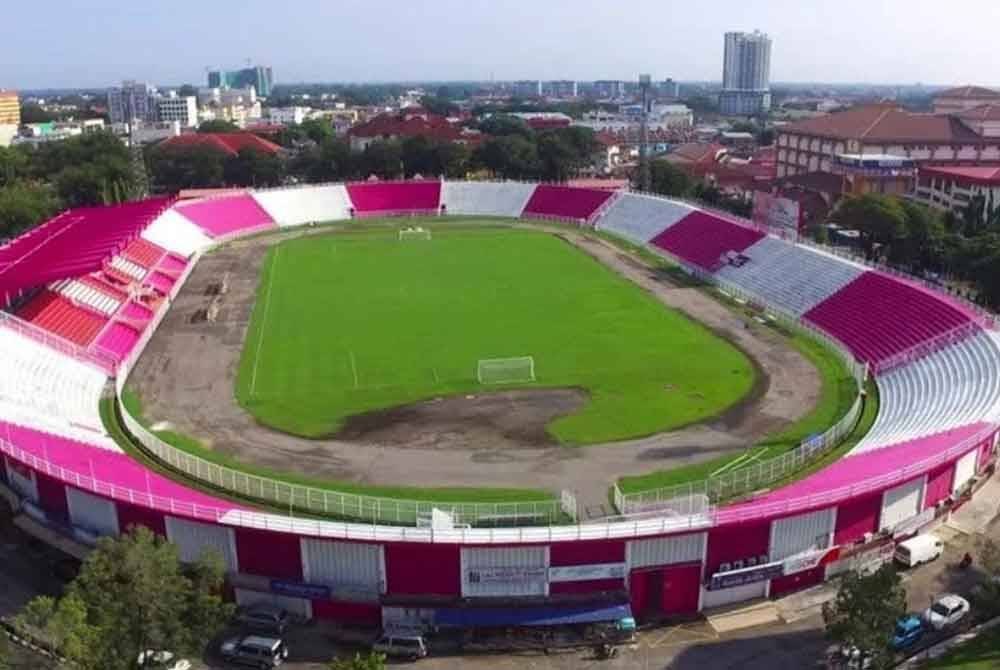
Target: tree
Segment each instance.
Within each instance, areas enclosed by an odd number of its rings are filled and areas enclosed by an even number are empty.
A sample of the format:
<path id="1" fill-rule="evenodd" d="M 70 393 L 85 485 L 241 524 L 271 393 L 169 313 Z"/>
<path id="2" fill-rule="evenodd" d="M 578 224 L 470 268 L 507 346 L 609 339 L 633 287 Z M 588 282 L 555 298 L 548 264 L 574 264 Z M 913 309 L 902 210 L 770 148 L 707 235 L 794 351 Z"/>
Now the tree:
<path id="1" fill-rule="evenodd" d="M 307 138 L 317 144 L 321 144 L 326 141 L 331 140 L 334 136 L 333 127 L 329 121 L 318 119 L 306 119 L 298 126 L 298 130 Z"/>
<path id="2" fill-rule="evenodd" d="M 489 170 L 496 177 L 507 179 L 530 179 L 537 175 L 539 171 L 537 146 L 534 142 L 519 135 L 510 135 L 490 138 L 479 145 L 473 154 L 472 159 L 473 164 Z"/>
<path id="3" fill-rule="evenodd" d="M 238 132 L 239 130 L 238 126 L 230 121 L 219 119 L 214 120 L 208 120 L 201 123 L 198 128 L 198 133 L 215 133 Z"/>
<path id="4" fill-rule="evenodd" d="M 392 179 L 399 178 L 402 173 L 402 152 L 400 143 L 395 141 L 376 141 L 369 144 L 362 153 L 360 157 L 361 172 L 362 178 L 367 178 L 372 174 L 381 179 Z"/>
<path id="5" fill-rule="evenodd" d="M 44 597 L 32 601 L 21 616 L 21 621 L 44 632 L 60 654 L 84 670 L 124 670 L 135 667 L 140 654 L 146 650 L 168 650 L 180 654 L 200 653 L 205 644 L 222 628 L 232 613 L 232 606 L 222 601 L 223 567 L 220 557 L 209 555 L 190 568 L 181 566 L 175 546 L 143 527 L 135 527 L 119 538 L 103 538 L 85 561 L 77 578 L 67 587 L 66 594 L 57 601 Z"/>
<path id="6" fill-rule="evenodd" d="M 266 186 L 276 186 L 281 183 L 284 172 L 284 167 L 281 159 L 275 155 L 266 154 L 251 148 L 240 149 L 236 156 L 227 157 L 223 164 L 223 175 L 226 185 L 249 186 L 255 187 Z"/>
<path id="7" fill-rule="evenodd" d="M 158 191 L 165 192 L 174 192 L 188 188 L 210 188 L 223 186 L 225 179 L 225 154 L 212 148 L 204 146 L 194 146 L 179 148 L 170 148 L 154 147 L 149 151 L 147 163 L 152 181 Z"/>
<path id="8" fill-rule="evenodd" d="M 61 204 L 52 187 L 46 184 L 33 181 L 18 181 L 0 188 L 0 238 L 13 237 L 54 215 L 61 209 Z"/>
<path id="9" fill-rule="evenodd" d="M 420 105 L 430 113 L 442 116 L 448 116 L 458 108 L 448 99 L 436 96 L 425 95 L 420 100 Z"/>
<path id="10" fill-rule="evenodd" d="M 503 114 L 494 114 L 480 121 L 478 125 L 479 130 L 483 133 L 495 137 L 517 135 L 529 140 L 534 136 L 534 132 L 522 118 Z"/>
<path id="11" fill-rule="evenodd" d="M 688 174 L 668 161 L 664 160 L 652 160 L 650 164 L 650 187 L 654 193 L 672 197 L 684 197 L 690 195 L 693 186 Z"/>
<path id="12" fill-rule="evenodd" d="M 289 174 L 305 181 L 314 182 L 342 181 L 355 177 L 360 167 L 359 162 L 352 153 L 349 145 L 344 141 L 334 138 L 330 138 L 317 147 L 310 147 L 300 150 L 291 160 L 288 167 Z"/>
<path id="13" fill-rule="evenodd" d="M 843 576 L 835 599 L 823 605 L 823 616 L 829 638 L 844 647 L 855 647 L 872 655 L 872 670 L 879 670 L 891 667 L 893 660 L 891 640 L 896 620 L 906 613 L 906 594 L 899 575 L 891 564 L 885 564 L 872 574 L 864 575 L 854 572 L 848 572 Z"/>
<path id="14" fill-rule="evenodd" d="M 58 118 L 56 114 L 47 111 L 40 106 L 34 103 L 26 103 L 21 105 L 21 123 L 25 124 L 44 123 L 53 121 Z"/>
<path id="15" fill-rule="evenodd" d="M 354 657 L 343 659 L 340 658 L 332 660 L 329 666 L 330 670 L 384 670 L 386 667 L 386 657 L 382 654 L 373 651 L 364 656 L 360 653 L 356 653 Z"/>
<path id="16" fill-rule="evenodd" d="M 868 255 L 873 255 L 877 247 L 890 245 L 906 235 L 906 212 L 897 198 L 874 194 L 865 194 L 858 196 L 849 196 L 842 199 L 835 210 L 833 217 L 840 225 L 859 231 L 862 243 Z"/>

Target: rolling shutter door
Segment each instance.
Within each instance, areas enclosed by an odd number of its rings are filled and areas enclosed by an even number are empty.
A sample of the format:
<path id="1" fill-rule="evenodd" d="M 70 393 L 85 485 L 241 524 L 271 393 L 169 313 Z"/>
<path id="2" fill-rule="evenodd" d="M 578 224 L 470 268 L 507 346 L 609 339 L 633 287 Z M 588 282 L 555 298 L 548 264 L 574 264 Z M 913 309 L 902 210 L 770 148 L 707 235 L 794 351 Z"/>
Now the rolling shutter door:
<path id="1" fill-rule="evenodd" d="M 759 598 L 766 598 L 769 582 L 767 580 L 724 589 L 712 590 L 702 588 L 701 609 L 705 610 Z"/>
<path id="2" fill-rule="evenodd" d="M 683 535 L 628 541 L 627 552 L 629 570 L 633 569 L 682 563 L 695 562 L 701 563 L 703 559 L 707 534 L 703 532 Z"/>
<path id="3" fill-rule="evenodd" d="M 166 524 L 167 538 L 178 547 L 179 555 L 183 562 L 191 563 L 197 561 L 205 551 L 213 550 L 221 556 L 228 572 L 238 572 L 238 566 L 234 535 L 231 528 L 184 520 L 168 516 L 165 518 Z"/>
<path id="4" fill-rule="evenodd" d="M 475 548 L 465 547 L 461 548 L 462 595 L 466 597 L 543 596 L 548 594 L 549 546 L 520 546 L 516 547 L 493 547 Z"/>
<path id="5" fill-rule="evenodd" d="M 769 555 L 770 561 L 782 561 L 786 558 L 812 550 L 824 549 L 830 546 L 830 539 L 834 530 L 835 518 L 835 508 L 778 519 L 772 523 Z"/>
<path id="6" fill-rule="evenodd" d="M 891 530 L 904 521 L 918 514 L 922 502 L 925 477 L 921 477 L 891 489 L 886 490 L 884 494 L 879 526 L 880 530 Z"/>
<path id="7" fill-rule="evenodd" d="M 974 449 L 960 458 L 956 463 L 954 479 L 952 487 L 952 493 L 958 492 L 975 476 L 976 469 L 978 449 Z"/>
<path id="8" fill-rule="evenodd" d="M 385 575 L 383 550 L 382 545 L 310 539 L 302 539 L 303 576 L 306 582 L 329 586 L 334 593 L 334 599 L 343 598 L 351 600 L 376 600 L 381 593 L 385 593 Z"/>
<path id="9" fill-rule="evenodd" d="M 114 536 L 119 534 L 119 524 L 116 505 L 111 501 L 79 490 L 72 487 L 66 487 L 66 493 L 70 522 L 75 526 L 103 536 Z"/>

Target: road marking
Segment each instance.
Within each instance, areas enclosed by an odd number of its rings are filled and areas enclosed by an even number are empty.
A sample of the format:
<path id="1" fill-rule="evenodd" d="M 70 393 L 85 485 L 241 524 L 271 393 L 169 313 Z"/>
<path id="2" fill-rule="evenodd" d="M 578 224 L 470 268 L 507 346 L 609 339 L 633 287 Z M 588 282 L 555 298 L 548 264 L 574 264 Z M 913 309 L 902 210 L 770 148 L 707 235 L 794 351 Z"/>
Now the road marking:
<path id="1" fill-rule="evenodd" d="M 262 347 L 266 325 L 271 299 L 271 292 L 277 270 L 279 255 L 280 257 L 280 245 L 275 250 L 275 255 L 268 281 L 268 286 L 265 295 L 265 304 L 260 326 L 259 334 L 251 381 L 250 394 L 251 400 L 254 396 L 259 364 L 262 357 Z"/>

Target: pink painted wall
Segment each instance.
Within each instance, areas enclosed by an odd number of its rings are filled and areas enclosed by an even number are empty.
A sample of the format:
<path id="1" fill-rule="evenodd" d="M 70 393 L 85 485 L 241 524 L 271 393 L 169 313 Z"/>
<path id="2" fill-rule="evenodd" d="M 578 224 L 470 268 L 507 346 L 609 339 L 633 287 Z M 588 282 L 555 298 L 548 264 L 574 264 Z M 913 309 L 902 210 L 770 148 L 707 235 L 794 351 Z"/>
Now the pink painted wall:
<path id="1" fill-rule="evenodd" d="M 735 524 L 719 528 L 714 528 L 709 531 L 705 569 L 705 575 L 713 574 L 721 563 L 767 554 L 769 550 L 770 532 L 770 524 L 766 522 Z"/>
<path id="2" fill-rule="evenodd" d="M 361 603 L 352 603 L 323 600 L 313 600 L 312 605 L 313 616 L 318 619 L 330 619 L 353 624 L 372 625 L 381 625 L 381 608 L 379 604 Z"/>
<path id="3" fill-rule="evenodd" d="M 569 566 L 608 563 L 620 563 L 625 561 L 626 542 L 622 540 L 601 540 L 599 541 L 577 542 L 563 542 L 555 543 L 550 546 L 550 566 Z"/>
<path id="4" fill-rule="evenodd" d="M 132 526 L 145 526 L 158 535 L 166 537 L 165 521 L 163 513 L 144 507 L 121 502 L 116 502 L 120 530 L 123 534 Z"/>
<path id="5" fill-rule="evenodd" d="M 390 543 L 385 545 L 385 559 L 387 578 L 387 592 L 392 595 L 406 594 L 419 595 L 450 595 L 459 596 L 461 592 L 460 573 L 461 569 L 460 546 L 448 544 Z"/>
<path id="6" fill-rule="evenodd" d="M 780 595 L 812 586 L 823 582 L 825 575 L 825 566 L 820 566 L 815 568 L 790 575 L 776 578 L 771 580 L 770 593 L 770 597 L 775 597 Z"/>
<path id="7" fill-rule="evenodd" d="M 687 564 L 668 567 L 663 570 L 663 591 L 661 595 L 661 611 L 665 614 L 687 614 L 697 612 L 699 602 L 701 583 L 700 577 L 701 571 L 701 564 Z"/>
<path id="8" fill-rule="evenodd" d="M 303 580 L 300 537 L 293 535 L 246 528 L 235 528 L 235 534 L 239 568 L 241 572 L 274 578 L 299 581 Z"/>
<path id="9" fill-rule="evenodd" d="M 881 494 L 874 494 L 862 498 L 852 499 L 841 504 L 837 509 L 834 541 L 836 545 L 853 543 L 862 539 L 865 533 L 876 531 L 881 507 L 882 498 Z"/>
<path id="10" fill-rule="evenodd" d="M 939 467 L 928 474 L 928 480 L 925 497 L 924 509 L 932 507 L 950 495 L 955 470 L 954 463 L 949 463 Z"/>
<path id="11" fill-rule="evenodd" d="M 578 594 L 621 591 L 625 589 L 624 579 L 604 579 L 602 580 L 593 580 L 573 582 L 566 582 L 550 583 L 549 588 L 551 594 Z"/>
<path id="12" fill-rule="evenodd" d="M 57 480 L 36 472 L 36 477 L 40 506 L 44 509 L 51 519 L 65 524 L 69 522 L 68 503 L 64 484 Z"/>

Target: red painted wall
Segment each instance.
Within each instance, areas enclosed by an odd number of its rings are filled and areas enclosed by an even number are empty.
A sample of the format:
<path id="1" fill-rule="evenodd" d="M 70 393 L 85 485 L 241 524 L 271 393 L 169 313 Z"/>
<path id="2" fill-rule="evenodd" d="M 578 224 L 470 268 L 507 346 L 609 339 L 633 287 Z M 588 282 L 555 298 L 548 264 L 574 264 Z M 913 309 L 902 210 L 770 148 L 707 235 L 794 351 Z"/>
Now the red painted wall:
<path id="1" fill-rule="evenodd" d="M 924 509 L 932 507 L 950 495 L 955 470 L 954 463 L 949 463 L 938 468 L 932 471 L 928 474 L 928 481 L 926 491 Z"/>
<path id="2" fill-rule="evenodd" d="M 687 614 L 697 612 L 700 593 L 701 564 L 689 564 L 664 568 L 663 587 L 661 609 L 664 614 Z"/>
<path id="3" fill-rule="evenodd" d="M 460 549 L 459 545 L 407 543 L 409 544 L 390 544 L 385 545 L 385 558 L 387 578 L 387 593 L 393 595 L 403 594 L 422 595 L 461 595 L 460 573 L 461 569 Z"/>
<path id="4" fill-rule="evenodd" d="M 46 512 L 51 520 L 65 524 L 69 523 L 68 503 L 64 484 L 56 479 L 51 478 L 36 471 L 36 478 L 40 505 Z"/>
<path id="5" fill-rule="evenodd" d="M 313 617 L 319 619 L 329 619 L 353 624 L 372 625 L 381 625 L 381 608 L 379 604 L 363 603 L 352 603 L 323 600 L 313 600 L 312 605 Z"/>
<path id="6" fill-rule="evenodd" d="M 981 471 L 986 463 L 988 462 L 991 456 L 993 437 L 991 436 L 990 438 L 984 441 L 980 448 L 980 452 L 977 461 L 977 470 Z"/>
<path id="7" fill-rule="evenodd" d="M 735 524 L 709 530 L 705 571 L 705 575 L 710 575 L 715 572 L 721 563 L 767 554 L 769 550 L 770 530 L 770 523 L 748 523 L 744 524 Z"/>
<path id="8" fill-rule="evenodd" d="M 866 532 L 876 532 L 882 499 L 881 495 L 877 494 L 861 498 L 847 500 L 837 508 L 836 521 L 834 537 L 834 544 L 849 544 L 862 539 Z"/>
<path id="9" fill-rule="evenodd" d="M 625 587 L 624 579 L 604 579 L 600 580 L 592 580 L 572 582 L 564 582 L 550 583 L 549 587 L 551 595 L 562 594 L 576 594 L 593 593 L 615 591 L 623 591 Z"/>
<path id="10" fill-rule="evenodd" d="M 555 543 L 550 546 L 550 566 L 570 566 L 609 563 L 621 563 L 625 561 L 626 542 L 622 540 L 602 540 L 600 541 L 576 542 L 565 542 Z"/>
<path id="11" fill-rule="evenodd" d="M 166 537 L 165 519 L 162 513 L 143 507 L 116 501 L 120 532 L 125 533 L 132 526 L 144 526 L 160 536 Z"/>
<path id="12" fill-rule="evenodd" d="M 824 581 L 825 571 L 825 566 L 820 566 L 815 568 L 790 575 L 776 578 L 771 580 L 770 592 L 770 596 L 774 597 L 797 590 L 803 589 L 820 583 Z"/>
<path id="13" fill-rule="evenodd" d="M 647 606 L 649 599 L 649 595 L 647 592 L 647 584 L 650 572 L 631 572 L 629 579 L 629 593 L 630 605 L 634 616 L 641 617 Z"/>
<path id="14" fill-rule="evenodd" d="M 294 535 L 244 528 L 235 528 L 235 537 L 240 571 L 246 573 L 274 578 L 301 581 L 303 577 L 300 538 Z"/>

